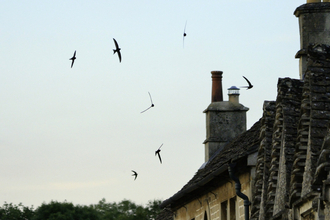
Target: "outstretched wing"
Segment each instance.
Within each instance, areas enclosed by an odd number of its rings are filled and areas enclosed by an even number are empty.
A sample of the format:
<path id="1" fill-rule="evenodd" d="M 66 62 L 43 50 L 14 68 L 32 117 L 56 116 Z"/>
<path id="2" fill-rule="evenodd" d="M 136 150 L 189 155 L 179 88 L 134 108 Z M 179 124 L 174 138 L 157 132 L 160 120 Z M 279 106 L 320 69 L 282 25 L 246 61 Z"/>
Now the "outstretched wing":
<path id="1" fill-rule="evenodd" d="M 149 107 L 140 113 L 142 113 L 146 111 L 152 107 L 151 105 L 150 107 Z"/>
<path id="2" fill-rule="evenodd" d="M 162 163 L 162 159 L 161 158 L 160 153 L 158 153 L 158 158 L 159 156 L 160 163 Z"/>
<path id="3" fill-rule="evenodd" d="M 117 41 L 113 38 L 115 45 L 116 49 L 120 48 L 119 47 Z"/>
<path id="4" fill-rule="evenodd" d="M 152 106 L 153 104 L 152 98 L 150 92 L 148 92 L 150 99 Z"/>
<path id="5" fill-rule="evenodd" d="M 186 21 L 184 29 L 183 37 L 187 36 L 186 35 L 186 31 L 185 33 L 187 22 L 188 21 Z"/>
<path id="6" fill-rule="evenodd" d="M 243 77 L 248 83 L 250 88 L 252 85 L 249 80 L 245 77 L 243 75 Z"/>
<path id="7" fill-rule="evenodd" d="M 183 48 L 184 46 L 184 39 L 186 36 L 186 30 L 185 32 L 186 29 L 187 21 L 186 21 L 183 34 Z"/>
<path id="8" fill-rule="evenodd" d="M 121 63 L 121 53 L 119 49 L 117 52 L 118 54 L 119 60 Z"/>

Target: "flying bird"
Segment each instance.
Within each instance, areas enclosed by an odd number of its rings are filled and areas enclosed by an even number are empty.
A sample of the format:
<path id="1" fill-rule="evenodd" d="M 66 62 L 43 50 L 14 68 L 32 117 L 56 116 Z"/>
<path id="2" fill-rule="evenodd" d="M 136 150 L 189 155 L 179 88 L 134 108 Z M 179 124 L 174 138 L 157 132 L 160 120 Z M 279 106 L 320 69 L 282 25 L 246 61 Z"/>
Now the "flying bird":
<path id="1" fill-rule="evenodd" d="M 68 60 L 72 60 L 71 67 L 72 68 L 75 60 L 76 58 L 76 52 L 75 50 L 73 57 Z"/>
<path id="2" fill-rule="evenodd" d="M 136 173 L 133 169 L 132 172 L 134 173 L 131 175 L 136 177 L 134 179 L 135 181 L 138 175 L 137 172 Z"/>
<path id="3" fill-rule="evenodd" d="M 151 106 L 146 109 L 145 110 L 140 113 L 142 113 L 146 111 L 152 107 L 154 107 L 154 105 L 151 97 L 150 92 L 148 92 L 149 94 L 150 99 L 151 103 Z"/>
<path id="4" fill-rule="evenodd" d="M 119 59 L 120 63 L 121 61 L 121 51 L 120 53 L 121 48 L 119 48 L 117 41 L 113 38 L 115 45 L 116 49 L 113 49 L 113 53 L 114 51 L 113 55 L 114 54 L 117 52 Z"/>
<path id="5" fill-rule="evenodd" d="M 184 39 L 186 36 L 187 35 L 185 31 L 186 29 L 187 21 L 186 21 L 184 29 L 183 38 L 183 48 L 184 46 Z"/>
<path id="6" fill-rule="evenodd" d="M 244 88 L 251 89 L 253 86 L 247 78 L 243 76 L 243 78 L 247 81 L 248 85 L 249 86 L 243 86 L 240 88 Z"/>
<path id="7" fill-rule="evenodd" d="M 160 148 L 164 145 L 163 144 L 158 148 L 159 149 L 155 151 L 155 156 L 158 155 L 160 162 L 161 164 L 162 162 L 160 154 L 160 150 L 161 152 Z"/>

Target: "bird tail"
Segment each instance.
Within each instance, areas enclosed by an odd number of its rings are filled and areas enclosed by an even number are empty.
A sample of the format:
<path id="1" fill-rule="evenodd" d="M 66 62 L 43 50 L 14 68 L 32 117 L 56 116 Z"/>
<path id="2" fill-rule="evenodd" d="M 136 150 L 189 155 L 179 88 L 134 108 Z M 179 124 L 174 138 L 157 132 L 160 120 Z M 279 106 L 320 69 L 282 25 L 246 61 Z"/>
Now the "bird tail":
<path id="1" fill-rule="evenodd" d="M 117 52 L 114 48 L 113 50 L 113 54 L 115 54 Z"/>

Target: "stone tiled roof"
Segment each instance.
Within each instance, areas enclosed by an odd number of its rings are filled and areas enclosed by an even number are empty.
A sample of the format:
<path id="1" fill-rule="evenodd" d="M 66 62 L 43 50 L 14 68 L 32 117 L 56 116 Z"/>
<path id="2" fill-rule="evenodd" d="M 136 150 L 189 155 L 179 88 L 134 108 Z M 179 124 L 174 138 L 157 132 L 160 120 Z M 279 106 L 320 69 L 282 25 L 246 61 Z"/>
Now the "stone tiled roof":
<path id="1" fill-rule="evenodd" d="M 288 78 L 279 79 L 278 86 L 278 93 L 276 103 L 269 103 L 271 108 L 267 110 L 264 109 L 264 119 L 267 112 L 269 123 L 264 123 L 263 127 L 268 131 L 269 135 L 265 132 L 264 139 L 259 148 L 258 162 L 256 167 L 255 190 L 251 211 L 251 220 L 278 219 L 289 219 L 290 212 L 304 203 L 308 201 L 313 201 L 323 200 L 320 204 L 324 201 L 330 201 L 322 198 L 328 194 L 321 195 L 326 191 L 326 183 L 329 179 L 330 161 L 329 162 L 330 149 L 329 134 L 330 112 L 330 46 L 326 45 L 311 45 L 306 49 L 308 57 L 307 70 L 304 76 L 304 80 L 299 80 Z M 315 206 L 315 210 L 321 209 Z"/>
<path id="2" fill-rule="evenodd" d="M 259 138 L 260 130 L 260 121 L 256 122 L 249 130 L 243 133 L 236 138 L 231 142 L 225 146 L 223 150 L 218 153 L 212 160 L 208 162 L 204 168 L 199 170 L 195 175 L 182 189 L 184 189 L 192 185 L 197 183 L 203 179 L 207 176 L 211 174 L 224 165 L 229 163 L 232 160 L 236 160 L 243 157 L 248 155 L 257 151 L 260 142 Z"/>
<path id="3" fill-rule="evenodd" d="M 163 209 L 157 216 L 155 220 L 173 220 L 173 214 L 170 210 L 166 209 Z"/>
<path id="4" fill-rule="evenodd" d="M 217 176 L 218 176 L 225 172 L 228 173 L 227 166 L 230 161 L 235 161 L 246 156 L 255 152 L 257 152 L 260 141 L 259 134 L 260 136 L 260 119 L 248 130 L 237 137 L 232 141 L 225 146 L 215 157 L 211 158 L 204 168 L 199 169 L 191 180 L 178 192 L 170 198 L 162 203 L 160 207 L 164 207 L 169 205 L 173 202 L 175 202 L 185 196 L 185 194 L 189 192 L 190 197 L 193 193 L 193 192 L 203 185 L 210 181 Z"/>
<path id="5" fill-rule="evenodd" d="M 303 80 L 284 78 L 278 80 L 278 92 L 276 101 L 265 101 L 263 117 L 248 130 L 229 143 L 198 171 L 190 181 L 177 193 L 162 203 L 161 207 L 177 208 L 208 191 L 217 181 L 228 181 L 227 163 L 239 161 L 244 162 L 242 159 L 253 153 L 258 152 L 254 190 L 254 195 L 252 199 L 251 214 L 251 220 L 280 219 L 289 219 L 291 211 L 307 201 L 312 201 L 313 211 L 323 209 L 315 214 L 329 220 L 330 214 L 325 217 L 322 213 L 324 208 L 323 202 L 327 202 L 326 208 L 329 213 L 330 189 L 330 67 L 330 45 L 315 44 L 308 47 L 306 51 L 308 58 L 307 70 Z"/>

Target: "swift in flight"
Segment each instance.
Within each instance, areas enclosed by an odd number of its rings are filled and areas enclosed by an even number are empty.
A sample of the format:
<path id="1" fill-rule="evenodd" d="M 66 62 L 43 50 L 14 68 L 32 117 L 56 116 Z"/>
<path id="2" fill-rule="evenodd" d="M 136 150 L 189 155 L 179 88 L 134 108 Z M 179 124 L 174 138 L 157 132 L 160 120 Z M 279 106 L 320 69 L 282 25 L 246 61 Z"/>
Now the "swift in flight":
<path id="1" fill-rule="evenodd" d="M 115 45 L 116 49 L 113 49 L 114 54 L 117 52 L 119 59 L 120 63 L 121 61 L 121 51 L 120 53 L 121 48 L 119 48 L 117 41 L 113 38 Z"/>
<path id="2" fill-rule="evenodd" d="M 76 58 L 76 52 L 75 50 L 73 57 L 68 60 L 72 60 L 71 67 L 72 68 L 75 60 Z"/>
<path id="3" fill-rule="evenodd" d="M 132 172 L 134 173 L 131 175 L 136 177 L 134 179 L 135 181 L 138 175 L 137 172 L 136 173 L 133 169 Z"/>
<path id="4" fill-rule="evenodd" d="M 251 89 L 253 86 L 247 78 L 243 76 L 243 78 L 247 81 L 248 85 L 249 86 L 243 86 L 240 88 L 244 88 Z"/>
<path id="5" fill-rule="evenodd" d="M 162 162 L 162 158 L 161 160 L 160 152 L 161 150 L 160 149 L 163 145 L 163 144 L 158 148 L 159 149 L 155 151 L 155 156 L 158 155 L 160 162 L 161 164 Z"/>
<path id="6" fill-rule="evenodd" d="M 151 106 L 146 109 L 145 110 L 140 113 L 142 113 L 146 111 L 152 107 L 154 107 L 154 105 L 151 97 L 150 92 L 148 92 L 149 94 L 150 99 L 151 103 Z"/>

